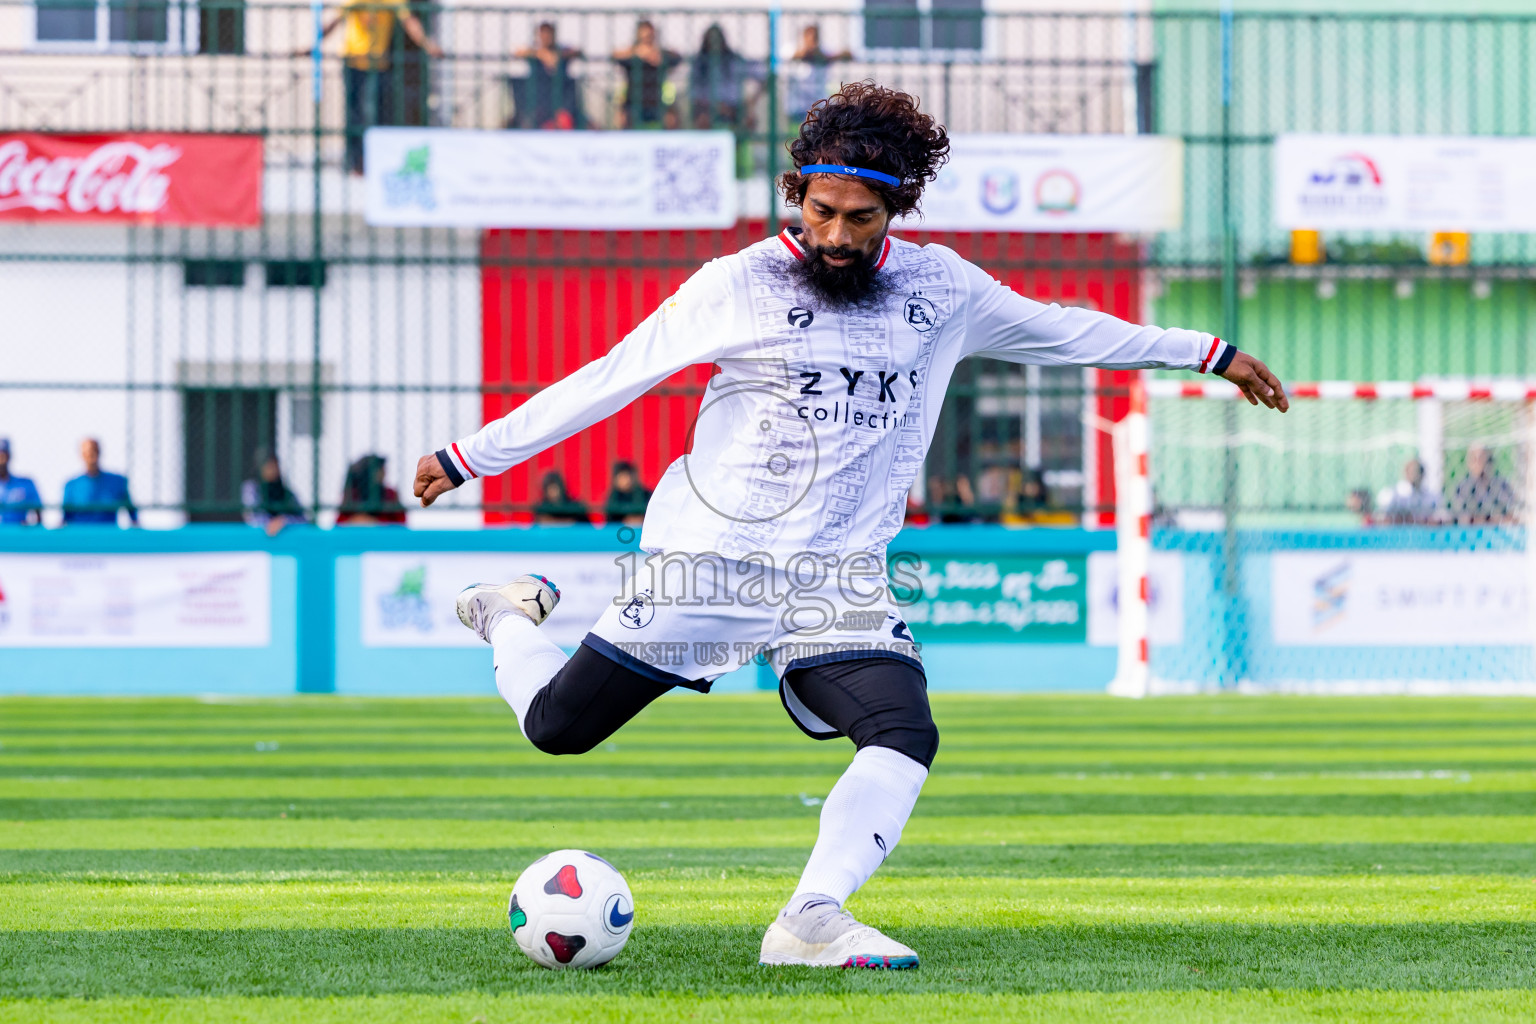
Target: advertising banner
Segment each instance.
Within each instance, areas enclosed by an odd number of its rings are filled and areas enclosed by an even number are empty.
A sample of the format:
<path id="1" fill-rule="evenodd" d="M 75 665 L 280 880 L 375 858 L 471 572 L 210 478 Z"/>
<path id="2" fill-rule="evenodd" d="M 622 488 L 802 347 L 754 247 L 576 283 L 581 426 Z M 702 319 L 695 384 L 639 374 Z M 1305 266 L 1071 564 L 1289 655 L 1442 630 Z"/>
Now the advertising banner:
<path id="1" fill-rule="evenodd" d="M 60 134 L 39 133 L 0 133 L 0 218 L 64 221 L 132 221 L 157 224 L 251 227 L 261 223 L 263 144 L 261 136 L 169 133 Z"/>
<path id="2" fill-rule="evenodd" d="M 1176 552 L 1154 551 L 1149 557 L 1148 638 L 1152 644 L 1173 645 L 1184 643 L 1185 591 L 1184 555 Z M 1088 554 L 1088 643 L 1099 646 L 1117 646 L 1119 642 L 1119 604 L 1118 555 L 1112 551 L 1101 551 Z"/>
<path id="3" fill-rule="evenodd" d="M 266 647 L 271 637 L 271 560 L 265 552 L 223 552 L 215 553 L 131 555 L 56 555 L 0 554 L 0 647 L 173 647 Z"/>
<path id="4" fill-rule="evenodd" d="M 1275 223 L 1289 229 L 1370 229 L 1430 231 L 1536 232 L 1536 138 L 1364 135 L 1286 134 L 1278 136 L 1274 149 Z"/>
<path id="5" fill-rule="evenodd" d="M 484 647 L 484 642 L 457 619 L 454 598 L 471 581 L 507 581 L 527 572 L 531 565 L 561 587 L 561 602 L 540 629 L 553 643 L 569 649 L 576 646 L 623 588 L 623 576 L 613 553 L 490 552 L 486 553 L 374 553 L 361 555 L 362 644 L 369 647 Z"/>
<path id="6" fill-rule="evenodd" d="M 366 647 L 476 647 L 484 643 L 457 620 L 453 601 L 467 581 L 512 579 L 532 565 L 560 585 L 563 600 L 540 629 L 557 645 L 575 647 L 624 587 L 623 570 L 612 553 L 499 552 L 493 553 L 371 553 L 361 555 L 361 641 Z M 922 642 L 982 641 L 1083 643 L 1087 635 L 1087 568 L 1084 556 L 1054 557 L 1004 556 L 999 557 L 939 556 L 891 567 L 899 611 Z"/>
<path id="7" fill-rule="evenodd" d="M 372 225 L 611 230 L 723 228 L 736 223 L 735 137 L 726 131 L 621 132 L 493 131 L 390 127 L 369 129 L 365 135 L 366 219 Z"/>
<path id="8" fill-rule="evenodd" d="M 1037 642 L 1084 643 L 1087 635 L 1087 570 L 1085 556 L 1045 557 L 1017 556 L 980 557 L 935 555 L 916 562 L 892 563 L 893 588 L 900 604 L 898 608 L 918 642 Z"/>
<path id="9" fill-rule="evenodd" d="M 1531 644 L 1533 635 L 1526 566 L 1522 554 L 1466 552 L 1301 551 L 1276 553 L 1271 556 L 1272 625 L 1275 644 L 1291 646 L 1474 646 Z"/>
<path id="10" fill-rule="evenodd" d="M 910 230 L 1066 232 L 1154 232 L 1179 228 L 1183 214 L 1183 147 L 1180 139 L 1157 136 L 1079 135 L 951 134 L 950 160 L 924 195 L 921 215 L 903 223 Z"/>

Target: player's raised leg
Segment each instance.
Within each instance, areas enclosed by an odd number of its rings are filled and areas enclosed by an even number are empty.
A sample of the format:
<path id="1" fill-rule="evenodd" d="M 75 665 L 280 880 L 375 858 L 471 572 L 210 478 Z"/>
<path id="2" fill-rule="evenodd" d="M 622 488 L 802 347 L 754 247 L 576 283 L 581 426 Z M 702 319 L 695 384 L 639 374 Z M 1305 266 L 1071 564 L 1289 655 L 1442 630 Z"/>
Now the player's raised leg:
<path id="1" fill-rule="evenodd" d="M 844 912 L 843 904 L 874 872 L 895 847 L 919 795 L 938 745 L 938 735 L 930 714 L 921 667 L 893 658 L 865 658 L 792 671 L 785 677 L 794 701 L 786 700 L 802 728 L 822 739 L 844 733 L 859 747 L 852 763 L 835 785 L 822 808 L 818 839 L 794 894 L 765 933 L 759 962 L 770 965 L 907 968 L 919 966 L 916 952 Z"/>
<path id="2" fill-rule="evenodd" d="M 520 730 L 538 749 L 551 754 L 585 753 L 607 738 L 672 686 L 643 676 L 583 644 L 570 658 L 537 629 L 557 605 L 561 595 L 555 584 L 543 576 L 526 575 L 503 585 L 477 584 L 463 590 L 456 601 L 460 620 L 493 646 L 496 686 L 516 715 Z"/>
<path id="3" fill-rule="evenodd" d="M 525 735 L 527 731 L 524 722 L 534 697 L 568 663 L 566 654 L 537 630 L 560 601 L 559 587 L 545 577 L 529 573 L 503 585 L 474 584 L 462 591 L 456 601 L 456 610 L 461 621 L 494 647 L 495 653 L 495 674 L 498 691 L 512 708 Z"/>

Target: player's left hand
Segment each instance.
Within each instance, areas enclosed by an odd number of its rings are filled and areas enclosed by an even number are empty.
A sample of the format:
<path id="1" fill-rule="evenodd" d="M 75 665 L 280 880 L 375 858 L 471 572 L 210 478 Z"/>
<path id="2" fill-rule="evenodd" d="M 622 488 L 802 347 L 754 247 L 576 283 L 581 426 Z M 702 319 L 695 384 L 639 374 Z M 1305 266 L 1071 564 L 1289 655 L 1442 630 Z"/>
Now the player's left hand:
<path id="1" fill-rule="evenodd" d="M 1256 406 L 1261 404 L 1284 413 L 1289 409 L 1289 401 L 1279 380 L 1261 360 L 1239 350 L 1221 376 L 1235 384 L 1250 403 Z"/>
<path id="2" fill-rule="evenodd" d="M 430 506 L 440 495 L 454 489 L 454 485 L 444 471 L 435 453 L 421 457 L 417 464 L 413 492 L 420 500 L 422 507 Z"/>

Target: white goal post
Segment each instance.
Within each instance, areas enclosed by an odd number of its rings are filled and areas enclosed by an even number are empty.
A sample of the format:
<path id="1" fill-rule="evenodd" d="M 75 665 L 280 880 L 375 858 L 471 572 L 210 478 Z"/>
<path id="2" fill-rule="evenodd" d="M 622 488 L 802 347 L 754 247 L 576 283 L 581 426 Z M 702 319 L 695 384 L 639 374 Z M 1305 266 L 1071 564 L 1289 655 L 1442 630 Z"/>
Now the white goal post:
<path id="1" fill-rule="evenodd" d="M 1117 516 L 1118 664 L 1109 692 L 1124 696 L 1209 692 L 1536 694 L 1536 561 L 1526 540 L 1527 511 L 1536 505 L 1536 381 L 1454 379 L 1375 382 L 1331 381 L 1290 386 L 1290 413 L 1250 407 L 1230 382 L 1142 378 L 1133 383 L 1129 415 L 1113 426 Z"/>

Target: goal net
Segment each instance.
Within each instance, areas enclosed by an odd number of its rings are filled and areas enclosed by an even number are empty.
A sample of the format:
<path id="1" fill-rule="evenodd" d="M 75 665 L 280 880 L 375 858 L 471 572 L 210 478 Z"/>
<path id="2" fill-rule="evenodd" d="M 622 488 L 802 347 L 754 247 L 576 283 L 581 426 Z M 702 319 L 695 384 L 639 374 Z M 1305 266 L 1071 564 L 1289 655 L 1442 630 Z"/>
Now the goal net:
<path id="1" fill-rule="evenodd" d="M 1520 382 L 1325 383 L 1295 387 L 1287 415 L 1249 406 L 1225 380 L 1194 383 L 1157 379 L 1137 384 L 1129 417 L 1115 426 L 1118 550 L 1119 668 L 1110 691 L 1124 695 L 1221 691 L 1348 693 L 1536 694 L 1536 619 L 1531 600 L 1536 566 L 1525 540 L 1536 454 L 1536 386 Z"/>

